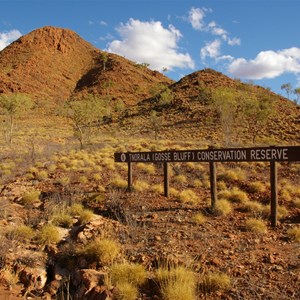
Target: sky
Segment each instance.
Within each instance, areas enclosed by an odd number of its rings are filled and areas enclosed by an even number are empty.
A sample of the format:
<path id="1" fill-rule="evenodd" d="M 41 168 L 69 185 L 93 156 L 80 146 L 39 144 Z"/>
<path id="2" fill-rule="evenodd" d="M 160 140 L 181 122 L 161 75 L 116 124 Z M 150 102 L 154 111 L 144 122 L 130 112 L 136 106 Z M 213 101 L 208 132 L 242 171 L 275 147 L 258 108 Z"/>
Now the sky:
<path id="1" fill-rule="evenodd" d="M 283 84 L 289 83 L 293 89 L 300 87 L 300 0 L 187 0 L 0 0 L 0 51 L 21 36 L 44 26 L 52 26 L 71 29 L 99 49 L 118 54 L 135 62 L 149 64 L 150 69 L 157 70 L 177 81 L 189 74 L 207 68 L 211 68 L 235 79 L 269 88 L 276 93 L 287 96 L 285 90 L 281 88 Z M 297 96 L 292 94 L 291 99 Z"/>

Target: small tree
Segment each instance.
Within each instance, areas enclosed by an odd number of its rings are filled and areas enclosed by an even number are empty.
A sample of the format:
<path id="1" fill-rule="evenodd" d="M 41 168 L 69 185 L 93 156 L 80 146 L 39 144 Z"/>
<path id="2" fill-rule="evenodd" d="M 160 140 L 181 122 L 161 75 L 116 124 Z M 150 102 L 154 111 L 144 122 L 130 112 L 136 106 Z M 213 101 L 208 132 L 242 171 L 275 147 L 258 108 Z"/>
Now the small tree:
<path id="1" fill-rule="evenodd" d="M 89 94 L 82 99 L 71 99 L 65 103 L 64 115 L 70 119 L 73 125 L 74 136 L 78 139 L 81 149 L 83 148 L 85 143 L 89 140 L 91 133 L 91 129 L 97 126 L 99 122 L 103 121 L 103 117 L 107 114 L 108 107 L 106 101 L 98 98 L 93 95 Z"/>
<path id="2" fill-rule="evenodd" d="M 297 103 L 295 104 L 300 104 L 300 88 L 296 88 L 295 90 L 294 88 L 294 93 L 296 96 L 297 97 L 295 101 Z"/>
<path id="3" fill-rule="evenodd" d="M 219 88 L 212 91 L 212 98 L 211 98 L 213 106 L 217 111 L 221 126 L 224 136 L 224 141 L 226 147 L 231 144 L 233 132 L 238 116 L 238 94 L 232 90 L 228 88 Z"/>
<path id="4" fill-rule="evenodd" d="M 108 53 L 106 52 L 102 52 L 101 54 L 101 58 L 103 65 L 103 71 L 107 70 L 106 69 L 106 65 L 108 61 Z"/>
<path id="5" fill-rule="evenodd" d="M 13 93 L 11 94 L 4 94 L 0 95 L 0 108 L 2 112 L 6 117 L 6 121 L 7 126 L 5 129 L 5 137 L 7 142 L 11 143 L 12 141 L 13 134 L 15 122 L 15 119 L 20 115 L 25 113 L 32 107 L 33 103 L 29 96 L 24 94 L 18 93 Z"/>
<path id="6" fill-rule="evenodd" d="M 254 144 L 258 135 L 264 131 L 268 120 L 273 113 L 273 104 L 270 98 L 266 96 L 262 95 L 256 96 L 247 95 L 244 99 L 242 104 L 243 114 L 243 118 L 246 123 L 249 135 L 252 135 L 252 141 Z"/>
<path id="7" fill-rule="evenodd" d="M 158 99 L 159 99 L 158 102 L 159 105 L 165 106 L 169 105 L 173 102 L 174 98 L 174 94 L 171 89 L 167 88 L 165 90 L 161 92 Z"/>
<path id="8" fill-rule="evenodd" d="M 161 125 L 158 115 L 157 117 L 157 113 L 154 109 L 152 112 L 151 110 L 150 117 L 150 123 L 151 127 L 154 131 L 155 135 L 155 140 L 157 140 L 159 131 L 161 127 Z"/>
<path id="9" fill-rule="evenodd" d="M 290 95 L 292 91 L 292 87 L 290 83 L 284 83 L 286 84 L 282 84 L 281 87 L 282 90 L 286 90 L 285 91 L 287 95 L 287 98 L 290 99 Z"/>

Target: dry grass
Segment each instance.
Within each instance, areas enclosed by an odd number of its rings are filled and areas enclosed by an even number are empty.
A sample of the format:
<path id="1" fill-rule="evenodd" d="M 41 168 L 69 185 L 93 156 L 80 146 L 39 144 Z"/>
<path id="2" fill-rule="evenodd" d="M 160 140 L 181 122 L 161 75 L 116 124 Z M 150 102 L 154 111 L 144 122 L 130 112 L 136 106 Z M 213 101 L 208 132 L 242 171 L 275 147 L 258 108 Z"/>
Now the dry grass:
<path id="1" fill-rule="evenodd" d="M 189 189 L 186 189 L 178 194 L 178 198 L 182 203 L 191 204 L 197 204 L 199 202 L 199 198 L 198 197 L 194 191 Z"/>
<path id="2" fill-rule="evenodd" d="M 119 244 L 115 241 L 111 239 L 103 238 L 97 238 L 94 240 L 89 242 L 83 249 L 79 251 L 79 254 L 81 254 L 94 261 L 95 260 L 99 261 L 102 265 L 112 264 L 115 259 L 116 259 L 120 252 L 120 248 Z"/>
<path id="3" fill-rule="evenodd" d="M 191 271 L 183 267 L 179 266 L 178 267 L 174 267 L 170 269 L 166 268 L 159 268 L 156 273 L 156 275 L 160 288 L 162 296 L 164 300 L 196 300 L 196 281 L 195 274 Z"/>
<path id="4" fill-rule="evenodd" d="M 248 231 L 261 234 L 267 233 L 267 227 L 265 223 L 260 219 L 251 218 L 247 220 L 246 219 L 245 225 L 245 229 Z"/>
<path id="5" fill-rule="evenodd" d="M 129 283 L 134 286 L 138 286 L 142 285 L 145 281 L 147 276 L 147 274 L 143 266 L 138 264 L 121 263 L 121 264 L 113 264 L 110 270 L 111 281 L 113 284 L 128 283 Z"/>
<path id="6" fill-rule="evenodd" d="M 287 229 L 287 234 L 290 239 L 296 242 L 300 242 L 300 228 L 298 228 L 294 227 L 296 228 L 292 228 L 288 230 Z"/>
<path id="7" fill-rule="evenodd" d="M 216 201 L 214 213 L 219 216 L 224 216 L 230 214 L 233 210 L 231 203 L 226 199 L 222 199 L 222 198 Z"/>
<path id="8" fill-rule="evenodd" d="M 60 238 L 60 235 L 58 230 L 57 227 L 51 224 L 46 224 L 41 228 L 37 234 L 37 242 L 42 245 L 50 245 L 50 244 L 59 242 Z"/>
<path id="9" fill-rule="evenodd" d="M 219 272 L 211 272 L 205 275 L 204 275 L 202 279 L 200 284 L 200 288 L 201 292 L 205 294 L 215 292 L 221 290 L 227 290 L 230 288 L 231 284 L 231 280 L 229 276 L 223 273 Z"/>
<path id="10" fill-rule="evenodd" d="M 206 222 L 206 218 L 202 213 L 198 213 L 196 214 L 192 217 L 192 221 L 196 224 L 202 224 Z"/>

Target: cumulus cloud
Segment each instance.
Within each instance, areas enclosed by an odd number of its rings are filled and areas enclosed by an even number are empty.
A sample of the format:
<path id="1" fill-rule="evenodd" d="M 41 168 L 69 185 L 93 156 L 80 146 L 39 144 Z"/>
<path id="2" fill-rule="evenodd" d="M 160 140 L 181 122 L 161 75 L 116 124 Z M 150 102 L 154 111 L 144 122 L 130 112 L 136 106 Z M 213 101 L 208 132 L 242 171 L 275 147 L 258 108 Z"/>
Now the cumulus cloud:
<path id="1" fill-rule="evenodd" d="M 117 30 L 121 37 L 121 40 L 115 40 L 108 44 L 107 51 L 119 54 L 139 63 L 149 63 L 151 69 L 160 70 L 164 68 L 171 70 L 176 67 L 183 68 L 194 68 L 194 62 L 188 53 L 180 53 L 178 46 L 178 42 L 182 35 L 175 27 L 171 25 L 165 29 L 159 21 L 144 22 L 134 19 L 130 19 L 126 24 L 121 24 Z"/>
<path id="2" fill-rule="evenodd" d="M 194 29 L 202 31 L 202 30 L 206 30 L 206 25 L 204 21 L 204 16 L 205 18 L 206 13 L 211 11 L 210 9 L 202 8 L 194 8 L 194 7 L 189 11 L 189 15 L 188 19 Z"/>
<path id="3" fill-rule="evenodd" d="M 293 47 L 291 48 L 282 50 L 276 52 L 271 50 L 267 51 L 263 51 L 258 54 L 255 59 L 251 60 L 247 60 L 243 58 L 239 58 L 232 61 L 228 68 L 228 72 L 238 77 L 249 79 L 257 80 L 265 78 L 274 78 L 279 76 L 285 73 L 292 73 L 300 75 L 300 48 Z"/>
<path id="4" fill-rule="evenodd" d="M 206 57 L 217 59 L 216 58 L 221 55 L 220 54 L 221 41 L 217 39 L 211 42 L 206 43 L 206 44 L 200 51 L 200 55 L 202 60 L 206 59 Z"/>
<path id="5" fill-rule="evenodd" d="M 241 43 L 240 38 L 235 37 L 231 38 L 228 32 L 214 21 L 210 21 L 208 24 L 205 20 L 207 13 L 211 13 L 212 11 L 211 9 L 203 8 L 194 8 L 194 7 L 190 9 L 189 14 L 188 20 L 194 29 L 199 31 L 208 33 L 214 36 L 216 36 L 219 38 L 205 44 L 205 45 L 200 51 L 200 56 L 203 62 L 207 58 L 211 58 L 217 60 L 215 61 L 222 60 L 232 60 L 232 57 L 229 55 L 221 55 L 221 51 L 220 51 L 222 43 L 224 42 L 231 46 L 240 45 Z"/>
<path id="6" fill-rule="evenodd" d="M 21 37 L 22 35 L 19 30 L 13 29 L 15 30 L 13 30 L 6 32 L 0 32 L 0 51 L 10 44 L 11 43 Z"/>

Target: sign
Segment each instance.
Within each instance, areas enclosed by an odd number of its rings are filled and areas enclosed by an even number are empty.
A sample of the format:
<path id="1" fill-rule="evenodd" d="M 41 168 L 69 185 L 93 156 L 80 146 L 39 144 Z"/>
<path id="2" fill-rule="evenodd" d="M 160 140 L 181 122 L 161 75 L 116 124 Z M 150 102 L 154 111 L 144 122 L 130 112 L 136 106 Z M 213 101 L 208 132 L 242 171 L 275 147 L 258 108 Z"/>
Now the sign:
<path id="1" fill-rule="evenodd" d="M 115 162 L 241 162 L 245 161 L 249 162 L 254 161 L 300 161 L 300 146 L 290 146 L 286 147 L 268 147 L 246 148 L 211 149 L 201 150 L 190 150 L 151 152 L 137 152 L 115 153 Z"/>

